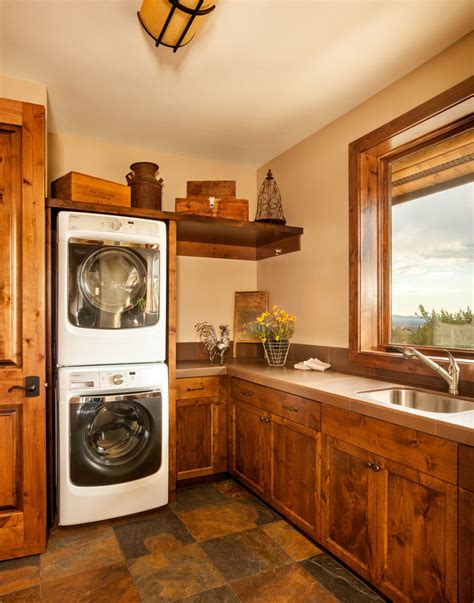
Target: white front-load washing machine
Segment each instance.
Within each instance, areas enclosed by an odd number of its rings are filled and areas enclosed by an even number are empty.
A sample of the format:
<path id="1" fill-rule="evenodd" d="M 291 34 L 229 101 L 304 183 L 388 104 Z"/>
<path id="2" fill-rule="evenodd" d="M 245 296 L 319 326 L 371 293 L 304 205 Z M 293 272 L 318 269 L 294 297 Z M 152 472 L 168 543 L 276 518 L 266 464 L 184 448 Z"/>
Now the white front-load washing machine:
<path id="1" fill-rule="evenodd" d="M 166 295 L 167 235 L 165 222 L 116 216 L 70 212 L 60 212 L 58 218 L 57 294 L 57 344 L 56 357 L 58 366 L 75 366 L 151 362 L 164 362 L 166 350 Z"/>
<path id="2" fill-rule="evenodd" d="M 168 385 L 167 366 L 163 364 L 75 367 L 60 368 L 58 375 L 57 449 L 57 473 L 58 515 L 60 525 L 69 525 L 97 521 L 143 511 L 165 505 L 168 501 Z"/>

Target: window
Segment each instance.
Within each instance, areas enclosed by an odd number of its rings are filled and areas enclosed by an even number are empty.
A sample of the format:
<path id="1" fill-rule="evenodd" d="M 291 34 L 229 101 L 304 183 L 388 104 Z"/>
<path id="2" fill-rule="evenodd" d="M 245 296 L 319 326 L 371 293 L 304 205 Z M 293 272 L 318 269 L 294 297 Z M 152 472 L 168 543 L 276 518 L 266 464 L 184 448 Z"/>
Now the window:
<path id="1" fill-rule="evenodd" d="M 425 372 L 413 362 L 410 367 L 391 353 L 390 346 L 404 344 L 424 348 L 424 353 L 442 357 L 441 348 L 449 349 L 459 358 L 474 360 L 474 327 L 472 319 L 474 295 L 474 117 L 472 110 L 474 77 L 464 82 L 360 139 L 350 145 L 350 354 L 353 362 L 374 367 Z M 462 378 L 474 379 L 474 363 L 463 370 Z"/>

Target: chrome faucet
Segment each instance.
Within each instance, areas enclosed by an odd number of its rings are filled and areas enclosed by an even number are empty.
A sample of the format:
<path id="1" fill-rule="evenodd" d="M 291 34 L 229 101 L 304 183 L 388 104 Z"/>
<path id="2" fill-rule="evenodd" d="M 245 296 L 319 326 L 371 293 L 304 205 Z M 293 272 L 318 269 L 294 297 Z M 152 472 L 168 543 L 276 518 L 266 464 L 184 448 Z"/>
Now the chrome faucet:
<path id="1" fill-rule="evenodd" d="M 453 356 L 448 350 L 442 350 L 448 355 L 449 361 L 448 371 L 446 370 L 438 364 L 412 347 L 392 346 L 392 349 L 400 351 L 405 359 L 412 359 L 417 358 L 424 364 L 433 370 L 443 378 L 449 384 L 449 393 L 453 395 L 458 395 L 458 389 L 460 374 L 460 368 Z"/>

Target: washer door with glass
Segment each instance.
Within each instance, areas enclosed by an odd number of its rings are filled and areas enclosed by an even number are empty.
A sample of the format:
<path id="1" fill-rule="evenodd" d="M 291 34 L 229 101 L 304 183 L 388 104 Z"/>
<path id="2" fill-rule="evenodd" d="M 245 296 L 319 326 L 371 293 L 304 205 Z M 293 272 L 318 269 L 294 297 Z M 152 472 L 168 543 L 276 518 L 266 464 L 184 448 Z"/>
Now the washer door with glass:
<path id="1" fill-rule="evenodd" d="M 144 478 L 157 472 L 161 466 L 162 460 L 162 397 L 159 391 L 119 395 L 73 397 L 70 402 L 70 472 L 71 482 L 77 486 L 101 486 L 122 483 Z"/>
<path id="2" fill-rule="evenodd" d="M 152 245 L 105 241 L 95 241 L 79 239 L 71 239 L 69 243 L 69 269 L 68 280 L 69 302 L 69 320 L 74 326 L 97 329 L 114 329 L 133 328 L 155 325 L 159 319 L 159 263 L 160 253 L 158 245 Z"/>

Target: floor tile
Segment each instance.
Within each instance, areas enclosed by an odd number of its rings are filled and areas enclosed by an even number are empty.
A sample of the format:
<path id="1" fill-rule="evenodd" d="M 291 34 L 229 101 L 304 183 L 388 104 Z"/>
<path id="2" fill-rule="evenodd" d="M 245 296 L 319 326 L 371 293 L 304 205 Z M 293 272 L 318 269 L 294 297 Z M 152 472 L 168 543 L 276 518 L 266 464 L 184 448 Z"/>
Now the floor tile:
<path id="1" fill-rule="evenodd" d="M 232 583 L 232 588 L 243 603 L 319 603 L 336 603 L 337 599 L 320 584 L 298 564 L 293 564 L 258 574 Z M 351 598 L 344 600 L 352 602 Z"/>
<path id="2" fill-rule="evenodd" d="M 237 503 L 229 503 L 229 504 L 199 509 L 178 514 L 181 520 L 198 542 L 254 528 L 258 527 L 258 512 L 255 508 Z"/>
<path id="3" fill-rule="evenodd" d="M 259 529 L 255 529 L 203 542 L 202 546 L 212 561 L 228 581 L 236 580 L 266 570 L 272 569 L 291 562 L 290 558 L 272 539 Z"/>
<path id="4" fill-rule="evenodd" d="M 232 479 L 227 479 L 217 482 L 213 482 L 212 486 L 225 496 L 231 498 L 241 495 L 243 493 L 247 492 L 247 490 L 237 482 Z"/>
<path id="5" fill-rule="evenodd" d="M 285 521 L 281 520 L 261 527 L 266 534 L 272 538 L 293 560 L 298 561 L 303 560 L 315 555 L 322 553 L 320 549 L 304 536 Z"/>
<path id="6" fill-rule="evenodd" d="M 204 484 L 206 485 L 201 485 L 177 490 L 177 500 L 169 505 L 177 512 L 189 511 L 208 506 L 227 503 L 228 502 L 225 496 L 214 488 L 212 484 Z"/>
<path id="7" fill-rule="evenodd" d="M 194 595 L 180 600 L 180 603 L 240 603 L 238 598 L 228 585 L 216 588 Z"/>
<path id="8" fill-rule="evenodd" d="M 38 555 L 27 557 L 0 562 L 0 595 L 16 591 L 27 589 L 40 584 L 40 560 Z"/>
<path id="9" fill-rule="evenodd" d="M 58 603 L 66 601 L 85 603 L 115 603 L 119 602 L 128 603 L 139 603 L 140 601 L 136 588 L 124 562 L 103 568 L 79 573 L 75 575 L 46 582 L 42 586 L 41 601 L 45 603 Z"/>
<path id="10" fill-rule="evenodd" d="M 133 521 L 137 521 L 147 519 L 155 519 L 163 514 L 169 513 L 171 508 L 167 505 L 161 507 L 142 512 L 119 517 L 113 518 L 108 520 L 108 523 L 113 526 L 118 525 L 129 523 Z"/>
<path id="11" fill-rule="evenodd" d="M 199 544 L 189 544 L 176 549 L 168 549 L 160 553 L 140 557 L 129 561 L 129 570 L 138 589 L 142 602 L 147 603 L 181 599 L 225 584 L 225 579 L 211 561 Z"/>
<path id="12" fill-rule="evenodd" d="M 324 553 L 300 562 L 304 568 L 341 601 L 351 601 L 351 603 L 384 602 L 384 600 L 329 555 Z"/>
<path id="13" fill-rule="evenodd" d="M 76 528 L 57 528 L 52 531 L 48 544 L 47 551 L 40 557 L 41 581 L 54 580 L 77 574 L 78 573 L 114 564 L 124 559 L 112 527 L 106 524 L 83 526 Z"/>
<path id="14" fill-rule="evenodd" d="M 135 558 L 152 553 L 158 553 L 164 550 L 177 547 L 194 542 L 194 539 L 180 520 L 171 510 L 151 519 L 145 519 L 120 525 L 114 525 L 113 529 L 125 557 L 127 559 Z"/>
<path id="15" fill-rule="evenodd" d="M 40 602 L 40 586 L 38 585 L 26 589 L 20 590 L 3 595 L 0 595 L 0 603 L 12 602 L 21 603 Z"/>

